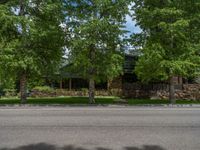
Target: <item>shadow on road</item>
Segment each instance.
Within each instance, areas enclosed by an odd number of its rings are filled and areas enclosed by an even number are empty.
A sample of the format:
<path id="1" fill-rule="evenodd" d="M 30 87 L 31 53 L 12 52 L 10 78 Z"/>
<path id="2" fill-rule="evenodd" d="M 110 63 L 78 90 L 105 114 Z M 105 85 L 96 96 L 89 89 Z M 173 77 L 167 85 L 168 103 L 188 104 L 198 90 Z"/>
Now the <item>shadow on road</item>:
<path id="1" fill-rule="evenodd" d="M 0 150 L 89 150 L 84 148 L 79 147 L 75 147 L 71 145 L 62 147 L 59 147 L 57 146 L 44 143 L 40 143 L 38 144 L 34 144 L 23 146 L 22 146 L 15 148 L 0 148 Z M 159 146 L 155 145 L 145 145 L 142 147 L 126 147 L 122 150 L 167 150 Z M 96 150 L 111 150 L 113 149 L 102 148 L 104 147 L 100 147 L 98 148 L 93 149 Z"/>

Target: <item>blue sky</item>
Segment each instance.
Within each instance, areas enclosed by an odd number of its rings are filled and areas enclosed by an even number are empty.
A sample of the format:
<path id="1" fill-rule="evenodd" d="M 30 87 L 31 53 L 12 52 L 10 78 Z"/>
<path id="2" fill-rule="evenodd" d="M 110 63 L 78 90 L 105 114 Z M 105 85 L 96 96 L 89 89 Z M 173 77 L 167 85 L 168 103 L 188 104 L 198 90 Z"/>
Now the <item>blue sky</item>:
<path id="1" fill-rule="evenodd" d="M 126 16 L 126 22 L 127 20 L 126 25 L 126 29 L 131 32 L 127 35 L 129 35 L 133 33 L 140 33 L 141 31 L 141 29 L 137 26 L 136 25 L 136 21 L 131 19 L 133 18 L 129 15 Z M 133 3 L 129 5 L 130 14 L 134 14 L 134 11 L 132 10 L 132 6 L 134 6 L 134 3 Z"/>
<path id="2" fill-rule="evenodd" d="M 126 22 L 126 28 L 129 32 L 130 31 L 129 35 L 132 33 L 140 33 L 141 31 L 141 29 L 137 26 L 136 25 L 136 21 L 132 20 L 132 19 L 128 14 L 126 17 L 127 24 Z"/>

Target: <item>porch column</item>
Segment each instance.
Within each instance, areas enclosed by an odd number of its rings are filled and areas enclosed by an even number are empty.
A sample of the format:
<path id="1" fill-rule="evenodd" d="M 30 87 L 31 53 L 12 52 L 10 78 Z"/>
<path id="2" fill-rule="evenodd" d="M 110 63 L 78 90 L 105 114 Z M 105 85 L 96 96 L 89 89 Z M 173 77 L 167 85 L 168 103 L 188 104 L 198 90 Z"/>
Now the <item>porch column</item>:
<path id="1" fill-rule="evenodd" d="M 107 82 L 107 90 L 109 91 L 111 87 L 111 83 L 112 81 L 108 79 Z"/>
<path id="2" fill-rule="evenodd" d="M 72 79 L 70 77 L 69 82 L 69 89 L 71 92 L 72 86 Z"/>
<path id="3" fill-rule="evenodd" d="M 60 89 L 63 89 L 63 82 L 61 78 L 60 85 Z"/>
<path id="4" fill-rule="evenodd" d="M 182 86 L 183 82 L 183 78 L 179 76 L 179 84 L 181 84 Z"/>

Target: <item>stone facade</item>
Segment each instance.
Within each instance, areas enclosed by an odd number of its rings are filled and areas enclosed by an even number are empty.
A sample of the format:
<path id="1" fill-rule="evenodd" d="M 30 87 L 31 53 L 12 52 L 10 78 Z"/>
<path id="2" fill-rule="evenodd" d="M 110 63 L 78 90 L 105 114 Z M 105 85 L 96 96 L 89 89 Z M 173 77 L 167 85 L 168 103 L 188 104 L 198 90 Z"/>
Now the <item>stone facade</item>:
<path id="1" fill-rule="evenodd" d="M 176 90 L 175 93 L 175 98 L 177 99 L 192 100 L 200 100 L 200 84 L 183 84 L 183 89 L 181 90 Z M 169 94 L 169 92 L 167 91 L 157 91 L 155 95 L 156 96 L 161 99 L 167 99 Z"/>
<path id="2" fill-rule="evenodd" d="M 126 83 L 121 85 L 122 88 L 120 88 L 114 87 L 116 88 L 109 87 L 112 89 L 106 90 L 96 90 L 95 95 L 98 96 L 119 96 L 127 98 L 140 98 L 159 99 L 168 99 L 169 94 L 168 90 L 169 88 L 168 84 L 161 83 L 159 84 L 150 84 L 146 85 L 139 83 Z M 200 84 L 184 84 L 182 85 L 176 85 L 175 97 L 176 99 L 191 100 L 200 100 Z M 87 89 L 77 90 L 79 91 L 71 90 L 71 91 L 62 89 L 64 90 L 56 89 L 58 90 L 53 90 L 49 92 L 43 92 L 35 90 L 31 92 L 30 96 L 33 97 L 47 97 L 66 96 L 86 96 L 88 95 L 88 91 Z"/>
<path id="3" fill-rule="evenodd" d="M 108 85 L 107 89 L 109 90 L 114 89 L 122 89 L 123 84 L 122 83 L 122 77 L 120 77 L 122 76 L 118 77 L 112 80 L 113 81 L 108 81 Z"/>
<path id="4" fill-rule="evenodd" d="M 117 94 L 111 93 L 111 95 L 115 95 L 120 96 L 127 98 L 142 98 L 161 99 L 168 99 L 169 95 L 169 86 L 167 82 L 163 83 L 145 84 L 147 85 L 138 82 L 132 83 L 123 83 L 123 79 L 121 78 L 117 78 L 111 82 L 108 87 L 109 91 L 121 91 Z M 200 84 L 183 84 L 183 81 L 181 77 L 176 77 L 174 78 L 175 90 L 175 97 L 176 99 L 193 100 L 200 100 Z"/>
<path id="5" fill-rule="evenodd" d="M 166 91 L 168 88 L 168 84 L 149 84 L 133 83 L 124 83 L 123 86 L 123 96 L 127 98 L 152 98 L 150 97 L 155 96 L 157 95 L 153 93 L 157 93 L 157 91 Z"/>

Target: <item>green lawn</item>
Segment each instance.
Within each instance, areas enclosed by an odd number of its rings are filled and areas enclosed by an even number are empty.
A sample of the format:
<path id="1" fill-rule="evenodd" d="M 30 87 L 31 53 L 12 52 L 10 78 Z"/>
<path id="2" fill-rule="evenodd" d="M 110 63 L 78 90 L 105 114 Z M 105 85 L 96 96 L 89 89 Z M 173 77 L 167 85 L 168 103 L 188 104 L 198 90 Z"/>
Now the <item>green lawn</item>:
<path id="1" fill-rule="evenodd" d="M 142 99 L 129 99 L 128 102 L 129 105 L 141 105 L 145 104 L 143 105 L 148 104 L 156 104 L 158 105 L 161 104 L 159 105 L 164 104 L 170 104 L 170 101 L 168 100 L 156 100 Z M 200 104 L 200 101 L 195 101 L 189 100 L 191 101 L 187 100 L 178 100 L 177 99 L 176 104 Z"/>
<path id="2" fill-rule="evenodd" d="M 29 98 L 27 102 L 27 104 L 88 104 L 88 98 L 86 97 L 57 97 L 55 98 Z M 97 98 L 96 99 L 96 104 L 112 104 L 115 98 L 116 97 L 107 97 L 101 98 L 103 97 L 99 97 Z M 16 99 L 0 99 L 0 104 L 20 104 L 20 100 L 15 98 Z"/>
<path id="3" fill-rule="evenodd" d="M 58 97 L 54 98 L 29 98 L 27 102 L 27 104 L 42 104 L 40 105 L 49 104 L 88 104 L 88 98 L 86 97 Z M 160 104 L 169 104 L 171 103 L 167 100 L 159 100 L 141 99 L 127 99 L 127 104 L 132 105 L 142 105 L 151 104 L 155 104 L 159 105 Z M 96 100 L 96 104 L 119 104 L 116 100 L 120 98 L 112 97 L 97 97 Z M 20 100 L 16 98 L 12 98 L 14 99 L 0 99 L 0 104 L 20 104 Z M 177 104 L 200 104 L 200 101 L 191 101 L 181 100 L 177 100 Z"/>

